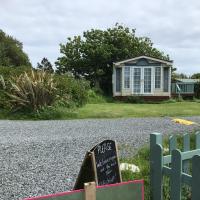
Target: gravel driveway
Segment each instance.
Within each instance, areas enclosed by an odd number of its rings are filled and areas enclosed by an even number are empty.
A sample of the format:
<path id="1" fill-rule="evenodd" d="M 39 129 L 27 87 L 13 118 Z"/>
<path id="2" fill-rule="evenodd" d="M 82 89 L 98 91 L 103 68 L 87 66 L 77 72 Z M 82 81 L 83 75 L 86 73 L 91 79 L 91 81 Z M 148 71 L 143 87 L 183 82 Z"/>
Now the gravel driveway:
<path id="1" fill-rule="evenodd" d="M 133 151 L 148 141 L 150 133 L 155 132 L 167 133 L 188 132 L 198 128 L 196 125 L 188 126 L 172 123 L 170 118 L 131 118 L 129 119 L 115 119 L 81 120 L 55 121 L 0 121 L 0 199 L 5 200 L 13 200 L 20 199 L 31 196 L 43 195 L 72 189 L 74 183 L 85 152 L 91 148 L 98 142 L 105 139 L 112 139 L 117 141 L 120 146 L 126 144 L 132 147 Z M 131 154 L 122 149 L 119 156 L 128 156 Z M 200 117 L 189 117 L 186 118 L 200 123 Z"/>

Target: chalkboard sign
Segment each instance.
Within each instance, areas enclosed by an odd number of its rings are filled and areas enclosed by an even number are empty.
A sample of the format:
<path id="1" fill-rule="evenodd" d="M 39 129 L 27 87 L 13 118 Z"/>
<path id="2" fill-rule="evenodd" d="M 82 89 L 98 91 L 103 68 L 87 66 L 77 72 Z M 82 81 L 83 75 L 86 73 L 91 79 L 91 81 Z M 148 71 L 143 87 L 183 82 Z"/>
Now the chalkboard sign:
<path id="1" fill-rule="evenodd" d="M 80 170 L 77 180 L 75 184 L 74 189 L 83 189 L 84 187 L 84 183 L 94 181 L 96 182 L 96 185 L 104 185 L 116 183 L 120 183 L 122 181 L 121 176 L 121 174 L 119 168 L 119 164 L 117 148 L 116 142 L 112 140 L 105 140 L 100 143 L 94 147 L 88 152 L 87 152 Z"/>
<path id="2" fill-rule="evenodd" d="M 96 167 L 97 179 L 98 185 L 103 185 L 117 183 L 121 182 L 121 177 L 119 169 L 119 165 L 117 153 L 116 145 L 115 141 L 109 140 L 105 140 L 96 146 L 93 151 L 94 152 L 95 162 Z"/>

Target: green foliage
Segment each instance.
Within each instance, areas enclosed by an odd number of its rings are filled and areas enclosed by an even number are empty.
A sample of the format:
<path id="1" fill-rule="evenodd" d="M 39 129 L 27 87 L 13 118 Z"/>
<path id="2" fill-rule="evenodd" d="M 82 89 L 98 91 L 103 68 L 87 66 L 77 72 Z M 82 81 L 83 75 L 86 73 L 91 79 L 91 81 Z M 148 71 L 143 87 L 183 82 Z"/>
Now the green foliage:
<path id="1" fill-rule="evenodd" d="M 186 74 L 182 73 L 178 74 L 180 73 L 171 72 L 173 73 L 172 76 L 172 80 L 181 79 L 185 79 L 189 78 Z"/>
<path id="2" fill-rule="evenodd" d="M 31 68 L 26 66 L 16 67 L 6 67 L 0 66 L 0 98 L 0 108 L 4 108 L 8 109 L 10 106 L 8 95 L 7 96 L 5 92 L 6 90 L 8 91 L 10 86 L 10 82 L 9 81 L 10 77 L 16 77 L 25 72 L 29 73 L 31 70 Z M 6 89 L 5 87 L 6 85 Z"/>
<path id="3" fill-rule="evenodd" d="M 24 53 L 22 43 L 15 39 L 11 36 L 7 35 L 1 30 L 0 31 L 0 66 L 13 66 L 17 67 L 25 65 L 26 66 L 31 66 L 29 59 L 26 53 Z"/>
<path id="4" fill-rule="evenodd" d="M 170 98 L 170 99 L 163 102 L 164 103 L 176 103 L 177 102 L 175 98 Z"/>
<path id="5" fill-rule="evenodd" d="M 126 101 L 128 103 L 144 103 L 144 99 L 140 96 L 129 96 Z"/>
<path id="6" fill-rule="evenodd" d="M 196 73 L 192 75 L 191 78 L 194 79 L 200 79 L 200 73 Z"/>
<path id="7" fill-rule="evenodd" d="M 122 158 L 122 162 L 126 162 L 132 164 L 133 164 L 139 167 L 140 171 L 141 172 L 134 173 L 131 171 L 130 170 L 122 171 L 122 177 L 123 181 L 135 180 L 140 179 L 144 179 L 145 193 L 145 200 L 150 200 L 150 184 L 149 175 L 150 171 L 149 162 L 149 148 L 145 146 L 146 147 L 141 148 L 133 158 L 123 159 Z"/>
<path id="8" fill-rule="evenodd" d="M 6 92 L 6 93 L 9 97 L 9 101 L 12 109 L 17 110 L 27 109 L 28 110 L 37 110 L 45 106 L 48 106 L 53 104 L 56 98 L 56 92 L 55 83 L 52 75 L 47 73 L 43 71 L 32 71 L 29 74 L 25 72 L 19 76 L 17 77 L 12 77 L 10 80 L 10 86 Z"/>
<path id="9" fill-rule="evenodd" d="M 59 57 L 56 63 L 57 67 L 57 72 L 60 73 L 70 72 L 76 77 L 84 77 L 97 87 L 101 86 L 99 87 L 106 93 L 111 93 L 112 85 L 112 70 L 113 62 L 137 56 L 144 55 L 150 56 L 158 58 L 165 59 L 169 60 L 169 57 L 165 55 L 157 49 L 153 47 L 153 44 L 149 38 L 145 37 L 137 37 L 135 34 L 135 29 L 130 30 L 129 28 L 116 24 L 115 26 L 106 30 L 92 29 L 83 33 L 83 36 L 76 36 L 72 38 L 68 38 L 67 43 L 60 45 L 60 51 L 63 56 Z"/>
<path id="10" fill-rule="evenodd" d="M 87 103 L 93 104 L 104 103 L 106 102 L 106 98 L 102 95 L 95 92 L 94 90 L 90 89 L 88 92 L 88 98 Z"/>
<path id="11" fill-rule="evenodd" d="M 49 73 L 53 73 L 54 72 L 52 64 L 49 62 L 47 58 L 43 58 L 41 62 L 42 63 L 37 63 L 37 68 L 41 70 L 48 71 Z"/>
<path id="12" fill-rule="evenodd" d="M 89 84 L 89 82 L 84 80 L 85 79 L 76 79 L 73 77 L 69 75 L 55 75 L 55 79 L 57 87 L 57 94 L 60 98 L 58 104 L 62 106 L 71 107 L 78 106 L 78 107 L 83 105 L 87 102 L 88 96 L 87 94 L 90 87 Z"/>
<path id="13" fill-rule="evenodd" d="M 51 74 L 47 71 L 39 70 L 32 70 L 26 67 L 19 67 L 17 68 L 13 67 L 7 68 L 9 67 L 0 67 L 0 118 L 19 119 L 62 119 L 63 115 L 64 117 L 74 118 L 77 114 L 73 111 L 78 107 L 84 105 L 88 99 L 88 91 L 90 87 L 89 82 L 82 79 L 76 79 L 70 75 L 65 75 Z"/>
<path id="14" fill-rule="evenodd" d="M 184 100 L 182 96 L 180 94 L 176 99 L 177 102 L 183 102 Z"/>
<path id="15" fill-rule="evenodd" d="M 31 67 L 25 66 L 14 67 L 8 66 L 10 67 L 6 66 L 0 66 L 0 76 L 1 74 L 6 82 L 10 77 L 17 76 L 18 76 L 24 72 L 29 72 L 31 71 Z"/>

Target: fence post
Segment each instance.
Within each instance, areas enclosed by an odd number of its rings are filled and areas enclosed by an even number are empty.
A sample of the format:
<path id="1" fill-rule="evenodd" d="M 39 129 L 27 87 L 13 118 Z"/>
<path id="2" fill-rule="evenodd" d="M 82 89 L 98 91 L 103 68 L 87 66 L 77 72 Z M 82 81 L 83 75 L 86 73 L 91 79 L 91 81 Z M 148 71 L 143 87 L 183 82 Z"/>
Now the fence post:
<path id="1" fill-rule="evenodd" d="M 187 132 L 187 134 L 184 134 L 183 139 L 183 150 L 184 152 L 189 151 L 190 151 L 190 136 Z M 185 161 L 183 161 L 183 172 L 188 173 L 189 173 L 189 166 L 190 168 L 189 161 L 187 160 Z"/>
<path id="2" fill-rule="evenodd" d="M 84 200 L 96 200 L 96 186 L 95 182 L 90 182 L 88 183 L 84 183 L 85 196 Z"/>
<path id="3" fill-rule="evenodd" d="M 171 172 L 170 183 L 170 199 L 173 200 L 181 200 L 181 187 L 182 165 L 182 158 L 180 150 L 173 150 L 172 153 L 172 162 L 171 166 L 172 166 Z"/>
<path id="4" fill-rule="evenodd" d="M 162 143 L 162 135 L 159 133 L 153 133 L 151 134 L 150 135 L 150 186 L 151 196 L 153 200 L 161 200 L 163 199 L 162 192 L 163 191 L 162 186 L 162 176 L 163 160 Z"/>
<path id="5" fill-rule="evenodd" d="M 200 198 L 200 188 L 199 190 L 200 184 L 200 156 L 198 155 L 197 155 L 193 157 L 192 160 L 192 200 L 199 200 Z"/>

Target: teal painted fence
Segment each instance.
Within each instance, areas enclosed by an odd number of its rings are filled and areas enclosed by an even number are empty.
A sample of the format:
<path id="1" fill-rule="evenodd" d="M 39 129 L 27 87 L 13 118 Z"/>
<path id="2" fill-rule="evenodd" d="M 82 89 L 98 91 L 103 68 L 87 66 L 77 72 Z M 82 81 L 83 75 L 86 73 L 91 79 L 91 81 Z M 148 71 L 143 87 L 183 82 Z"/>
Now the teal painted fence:
<path id="1" fill-rule="evenodd" d="M 152 200 L 163 200 L 163 176 L 165 175 L 170 178 L 170 200 L 181 200 L 181 194 L 182 186 L 186 185 L 190 187 L 192 192 L 192 200 L 200 200 L 200 132 L 196 132 L 196 145 L 195 150 L 190 150 L 190 135 L 186 133 L 183 137 L 183 149 L 181 152 L 177 147 L 177 139 L 175 135 L 171 136 L 169 139 L 169 155 L 163 155 L 164 151 L 163 145 L 162 134 L 158 133 L 154 133 L 150 135 L 150 172 L 151 190 Z M 192 170 L 191 169 L 190 160 L 192 163 Z"/>

